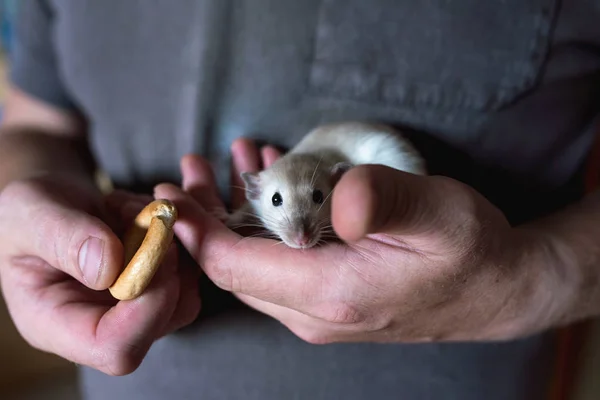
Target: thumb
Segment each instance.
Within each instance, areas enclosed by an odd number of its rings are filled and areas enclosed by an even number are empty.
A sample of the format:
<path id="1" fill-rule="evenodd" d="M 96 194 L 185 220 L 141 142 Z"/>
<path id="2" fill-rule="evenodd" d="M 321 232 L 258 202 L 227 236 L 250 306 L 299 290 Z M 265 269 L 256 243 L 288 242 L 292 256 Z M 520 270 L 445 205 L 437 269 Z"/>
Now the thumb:
<path id="1" fill-rule="evenodd" d="M 360 165 L 345 173 L 336 186 L 332 198 L 332 221 L 334 228 L 341 239 L 350 242 L 357 241 L 371 233 L 381 233 L 403 235 L 414 235 L 426 232 L 439 224 L 444 201 L 443 190 L 432 184 L 431 180 L 436 178 L 416 175 L 381 165 Z"/>
<path id="2" fill-rule="evenodd" d="M 86 195 L 84 191 L 55 186 L 50 186 L 41 181 L 34 184 L 27 182 L 11 185 L 3 190 L 0 200 L 0 230 L 1 246 L 15 262 L 24 264 L 40 259 L 50 266 L 71 276 L 92 289 L 102 290 L 109 287 L 120 272 L 123 261 L 123 251 L 121 242 L 109 226 L 100 219 L 84 211 L 83 208 L 68 203 L 86 204 L 94 201 L 86 201 Z"/>
<path id="3" fill-rule="evenodd" d="M 50 265 L 70 275 L 92 289 L 101 290 L 107 289 L 116 279 L 122 268 L 123 258 L 123 245 L 111 228 L 98 218 L 81 211 L 64 207 L 60 205 L 55 205 L 44 209 L 44 215 L 39 218 L 37 223 L 38 227 L 35 241 L 30 242 L 34 248 L 28 254 L 34 254 L 45 260 Z"/>

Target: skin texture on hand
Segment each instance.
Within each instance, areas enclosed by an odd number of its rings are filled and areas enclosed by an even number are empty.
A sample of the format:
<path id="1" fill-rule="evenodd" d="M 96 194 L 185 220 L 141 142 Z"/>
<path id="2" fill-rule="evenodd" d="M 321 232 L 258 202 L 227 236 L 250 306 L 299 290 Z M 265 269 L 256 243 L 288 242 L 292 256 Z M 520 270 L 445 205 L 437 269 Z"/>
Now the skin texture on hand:
<path id="1" fill-rule="evenodd" d="M 272 240 L 253 237 L 243 237 L 230 230 L 205 210 L 220 206 L 209 164 L 200 158 L 188 157 L 187 166 L 181 169 L 188 188 L 183 191 L 172 185 L 164 184 L 156 187 L 155 196 L 173 200 L 180 211 L 180 219 L 175 226 L 176 234 L 205 272 L 218 286 L 233 293 L 250 306 L 279 320 L 302 339 L 312 343 L 364 341 L 381 342 L 410 342 L 452 340 L 504 340 L 530 334 L 548 327 L 551 322 L 545 318 L 555 304 L 548 294 L 552 288 L 554 271 L 542 271 L 548 264 L 539 260 L 541 245 L 531 236 L 509 226 L 502 213 L 471 188 L 449 178 L 416 176 L 376 165 L 355 167 L 343 176 L 331 197 L 333 227 L 345 244 L 332 244 L 303 251 L 274 245 Z M 250 141 L 235 142 L 232 149 L 237 175 L 241 170 L 258 169 L 256 150 Z"/>
<path id="2" fill-rule="evenodd" d="M 118 302 L 107 290 L 122 268 L 122 247 L 119 235 L 151 197 L 135 195 L 127 192 L 114 192 L 104 203 L 98 192 L 90 190 L 90 185 L 66 176 L 56 174 L 12 182 L 0 195 L 0 263 L 0 279 L 4 296 L 15 325 L 23 337 L 35 348 L 56 354 L 71 361 L 94 368 L 111 375 L 128 374 L 136 369 L 155 340 L 191 322 L 199 312 L 200 302 L 197 286 L 198 271 L 196 267 L 179 265 L 178 254 L 174 245 L 147 291 L 135 300 Z M 100 247 L 83 245 L 89 237 L 100 239 Z M 80 269 L 80 262 L 90 261 L 84 269 Z"/>

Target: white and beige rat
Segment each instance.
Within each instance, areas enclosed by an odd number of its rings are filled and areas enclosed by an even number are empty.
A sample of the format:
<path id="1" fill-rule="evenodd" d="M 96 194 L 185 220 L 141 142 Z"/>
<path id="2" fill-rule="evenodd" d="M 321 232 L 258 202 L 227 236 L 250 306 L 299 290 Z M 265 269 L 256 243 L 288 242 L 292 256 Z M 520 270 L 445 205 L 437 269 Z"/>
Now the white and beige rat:
<path id="1" fill-rule="evenodd" d="M 427 174 L 424 160 L 411 143 L 397 131 L 384 125 L 355 122 L 346 122 L 335 124 L 323 125 L 312 130 L 290 151 L 266 169 L 258 173 L 242 172 L 241 176 L 245 184 L 246 204 L 227 218 L 226 225 L 232 228 L 246 224 L 252 219 L 290 247 L 306 249 L 312 247 L 333 235 L 330 217 L 331 211 L 329 199 L 335 185 L 344 173 L 354 166 L 361 164 L 381 164 L 407 172 L 422 175 Z"/>

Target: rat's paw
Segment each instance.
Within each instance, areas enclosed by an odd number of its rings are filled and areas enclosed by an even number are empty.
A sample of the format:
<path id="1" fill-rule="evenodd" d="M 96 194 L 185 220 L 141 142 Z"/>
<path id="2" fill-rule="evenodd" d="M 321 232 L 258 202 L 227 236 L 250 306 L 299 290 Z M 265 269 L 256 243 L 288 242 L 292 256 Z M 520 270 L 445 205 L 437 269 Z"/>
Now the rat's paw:
<path id="1" fill-rule="evenodd" d="M 231 229 L 239 228 L 240 226 L 244 226 L 248 222 L 245 214 L 239 210 L 231 214 L 228 214 L 226 218 L 223 221 L 226 226 Z"/>
<path id="2" fill-rule="evenodd" d="M 224 208 L 220 207 L 217 207 L 210 210 L 207 210 L 209 214 L 218 219 L 222 222 L 226 224 L 227 224 L 228 219 L 229 220 L 231 216 Z"/>
<path id="3" fill-rule="evenodd" d="M 229 228 L 233 230 L 245 226 L 249 224 L 255 225 L 260 223 L 254 211 L 249 203 L 245 203 L 242 206 L 230 214 L 228 214 L 226 220 L 224 220 L 225 225 Z"/>

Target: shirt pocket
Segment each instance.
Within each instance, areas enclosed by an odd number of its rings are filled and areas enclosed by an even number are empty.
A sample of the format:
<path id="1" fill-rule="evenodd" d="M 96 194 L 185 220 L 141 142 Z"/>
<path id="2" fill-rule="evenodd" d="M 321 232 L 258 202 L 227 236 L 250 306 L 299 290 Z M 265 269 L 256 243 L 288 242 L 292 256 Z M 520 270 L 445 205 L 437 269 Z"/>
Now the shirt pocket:
<path id="1" fill-rule="evenodd" d="M 499 110 L 514 101 L 534 87 L 542 72 L 551 37 L 557 0 L 508 0 L 498 1 L 464 0 L 460 1 L 436 0 L 402 1 L 396 0 L 321 0 L 309 77 L 309 92 L 314 95 L 395 106 L 427 107 L 481 111 Z"/>

